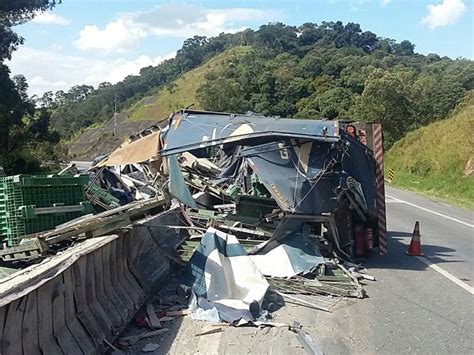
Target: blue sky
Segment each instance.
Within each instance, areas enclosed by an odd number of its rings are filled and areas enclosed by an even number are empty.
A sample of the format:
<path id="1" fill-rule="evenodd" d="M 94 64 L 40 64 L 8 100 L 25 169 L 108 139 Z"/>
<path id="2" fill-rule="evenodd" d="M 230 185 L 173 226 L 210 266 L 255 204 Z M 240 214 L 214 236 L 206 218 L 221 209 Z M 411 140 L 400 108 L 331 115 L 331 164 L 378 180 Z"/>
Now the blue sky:
<path id="1" fill-rule="evenodd" d="M 185 39 L 194 35 L 214 36 L 222 32 L 234 32 L 244 28 L 256 29 L 262 24 L 278 21 L 293 25 L 299 25 L 306 22 L 338 21 L 359 23 L 363 30 L 369 30 L 380 36 L 393 38 L 399 41 L 406 39 L 415 44 L 417 52 L 424 54 L 435 53 L 453 58 L 462 57 L 474 59 L 474 4 L 472 0 L 303 0 L 204 1 L 98 0 L 65 0 L 52 11 L 38 16 L 34 20 L 14 29 L 25 38 L 25 44 L 14 54 L 11 62 L 7 62 L 14 74 L 23 73 L 30 83 L 30 94 L 40 94 L 46 91 L 67 90 L 73 85 L 82 84 L 96 85 L 104 81 L 116 82 L 131 74 L 137 74 L 141 67 L 157 64 L 164 59 L 172 57 Z"/>

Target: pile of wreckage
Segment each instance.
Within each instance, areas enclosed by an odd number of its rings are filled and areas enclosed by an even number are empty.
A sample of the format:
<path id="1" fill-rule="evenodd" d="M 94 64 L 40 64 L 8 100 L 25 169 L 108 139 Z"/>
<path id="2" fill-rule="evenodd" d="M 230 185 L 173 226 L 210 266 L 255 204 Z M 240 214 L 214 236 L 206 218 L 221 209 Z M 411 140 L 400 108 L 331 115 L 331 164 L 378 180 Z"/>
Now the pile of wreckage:
<path id="1" fill-rule="evenodd" d="M 178 248 L 175 260 L 183 269 L 181 287 L 189 297 L 189 308 L 194 318 L 237 325 L 252 323 L 258 325 L 272 324 L 263 300 L 270 291 L 288 302 L 325 311 L 331 311 L 339 299 L 349 297 L 362 298 L 365 294 L 358 279 L 374 280 L 355 260 L 378 246 L 379 210 L 377 203 L 376 163 L 373 150 L 367 145 L 367 128 L 362 129 L 351 122 L 282 119 L 249 115 L 237 115 L 184 110 L 170 116 L 166 126 L 152 128 L 132 137 L 109 155 L 96 160 L 88 172 L 91 181 L 85 188 L 88 198 L 98 213 L 93 216 L 85 216 L 48 231 L 25 237 L 20 245 L 0 251 L 4 261 L 17 260 L 27 252 L 29 260 L 52 252 L 58 244 L 64 249 L 68 242 L 72 243 L 123 228 L 136 216 L 148 215 L 172 208 L 181 209 L 182 223 L 162 226 L 170 229 L 185 230 L 189 236 Z M 75 174 L 74 166 L 69 166 L 60 174 Z M 298 295 L 311 295 L 311 300 L 303 299 Z"/>

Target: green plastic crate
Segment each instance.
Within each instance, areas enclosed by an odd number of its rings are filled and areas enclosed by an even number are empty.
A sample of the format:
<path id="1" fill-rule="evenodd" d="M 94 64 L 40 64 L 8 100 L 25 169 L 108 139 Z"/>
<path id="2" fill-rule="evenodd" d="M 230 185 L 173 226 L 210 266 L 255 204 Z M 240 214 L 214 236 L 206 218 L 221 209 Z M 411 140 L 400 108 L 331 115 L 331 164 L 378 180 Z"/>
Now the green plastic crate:
<path id="1" fill-rule="evenodd" d="M 85 175 L 75 176 L 57 176 L 53 175 L 43 176 L 18 175 L 0 178 L 0 237 L 6 238 L 9 245 L 16 245 L 23 235 L 34 233 L 54 228 L 57 225 L 71 220 L 93 211 L 92 206 L 86 201 L 85 186 L 89 181 L 89 177 Z M 54 207 L 54 211 L 37 215 L 35 210 Z M 61 206 L 77 206 L 73 212 L 61 208 Z"/>
<path id="2" fill-rule="evenodd" d="M 87 193 L 88 193 L 94 196 L 107 205 L 113 208 L 121 206 L 120 205 L 120 200 L 115 197 L 95 184 L 90 184 L 87 188 Z"/>

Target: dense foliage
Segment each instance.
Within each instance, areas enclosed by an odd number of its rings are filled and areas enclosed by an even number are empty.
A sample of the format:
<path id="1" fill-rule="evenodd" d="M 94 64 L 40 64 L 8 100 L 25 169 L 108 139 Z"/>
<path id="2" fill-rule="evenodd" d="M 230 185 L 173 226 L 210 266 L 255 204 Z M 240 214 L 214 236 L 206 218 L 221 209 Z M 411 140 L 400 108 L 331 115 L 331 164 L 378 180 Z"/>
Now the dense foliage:
<path id="1" fill-rule="evenodd" d="M 28 97 L 27 93 L 28 85 L 24 76 L 20 75 L 11 78 L 9 68 L 2 62 L 11 57 L 11 53 L 23 42 L 22 38 L 12 31 L 11 27 L 31 19 L 36 13 L 53 7 L 58 1 L 44 0 L 19 0 L 15 1 L 0 1 L 0 163 L 8 174 L 35 172 L 39 171 L 41 161 L 53 158 L 55 154 L 54 145 L 58 143 L 60 139 L 59 133 L 49 130 L 51 114 L 47 109 L 37 109 L 33 100 Z"/>
<path id="2" fill-rule="evenodd" d="M 365 121 L 381 121 L 384 125 L 386 142 L 389 146 L 408 131 L 446 116 L 464 96 L 465 92 L 474 88 L 474 62 L 462 59 L 453 60 L 433 54 L 426 56 L 414 53 L 414 45 L 407 41 L 397 43 L 392 40 L 380 38 L 369 32 L 362 32 L 359 25 L 351 23 L 344 26 L 339 22 L 334 23 L 308 24 L 298 27 L 276 24 L 264 26 L 254 33 L 254 43 L 251 50 L 234 57 L 230 65 L 216 69 L 207 74 L 206 80 L 197 93 L 204 107 L 209 110 L 243 112 L 252 111 L 268 115 L 314 119 L 320 118 L 335 119 L 353 119 Z"/>

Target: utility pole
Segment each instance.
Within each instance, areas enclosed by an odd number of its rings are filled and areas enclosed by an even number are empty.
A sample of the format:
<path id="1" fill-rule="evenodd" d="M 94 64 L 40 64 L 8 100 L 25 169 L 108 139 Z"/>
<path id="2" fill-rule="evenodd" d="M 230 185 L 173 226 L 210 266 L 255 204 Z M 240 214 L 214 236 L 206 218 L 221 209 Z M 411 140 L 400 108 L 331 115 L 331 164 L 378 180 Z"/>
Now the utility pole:
<path id="1" fill-rule="evenodd" d="M 117 119 L 117 97 L 115 94 L 114 99 L 114 122 L 113 137 L 116 138 Z"/>

